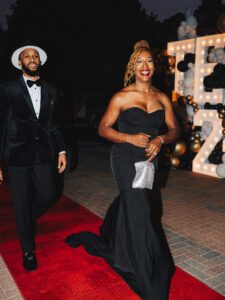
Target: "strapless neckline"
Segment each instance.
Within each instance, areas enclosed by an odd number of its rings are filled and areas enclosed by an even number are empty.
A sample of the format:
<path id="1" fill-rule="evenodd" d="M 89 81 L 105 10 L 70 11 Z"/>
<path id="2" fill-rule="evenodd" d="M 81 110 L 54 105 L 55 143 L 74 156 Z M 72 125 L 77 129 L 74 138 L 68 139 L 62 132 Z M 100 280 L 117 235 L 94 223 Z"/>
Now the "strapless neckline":
<path id="1" fill-rule="evenodd" d="M 164 109 L 159 109 L 152 112 L 148 112 L 139 107 L 131 107 L 121 112 L 122 113 L 128 112 L 129 111 L 133 109 L 139 110 L 146 114 L 150 115 L 156 113 L 160 112 L 164 112 Z"/>

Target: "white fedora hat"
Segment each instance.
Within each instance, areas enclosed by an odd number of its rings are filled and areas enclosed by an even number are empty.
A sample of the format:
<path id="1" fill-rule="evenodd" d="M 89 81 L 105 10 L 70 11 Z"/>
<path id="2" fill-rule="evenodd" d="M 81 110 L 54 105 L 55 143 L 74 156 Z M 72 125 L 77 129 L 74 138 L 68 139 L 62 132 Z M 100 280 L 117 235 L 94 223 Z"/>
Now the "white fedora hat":
<path id="1" fill-rule="evenodd" d="M 20 55 L 24 50 L 29 48 L 37 50 L 37 51 L 39 54 L 41 62 L 41 66 L 42 65 L 46 62 L 47 58 L 47 55 L 45 51 L 39 47 L 37 46 L 32 45 L 28 45 L 19 48 L 13 52 L 11 59 L 11 61 L 14 67 L 18 68 L 16 69 L 21 69 L 21 67 L 18 63 L 19 61 L 19 57 Z"/>

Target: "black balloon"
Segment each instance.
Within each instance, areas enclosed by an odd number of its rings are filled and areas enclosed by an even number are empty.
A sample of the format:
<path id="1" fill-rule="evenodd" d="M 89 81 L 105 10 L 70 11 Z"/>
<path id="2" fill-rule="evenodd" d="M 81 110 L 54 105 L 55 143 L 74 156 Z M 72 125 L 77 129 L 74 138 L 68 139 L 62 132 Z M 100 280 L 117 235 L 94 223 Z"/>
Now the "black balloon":
<path id="1" fill-rule="evenodd" d="M 221 63 L 217 63 L 219 64 L 215 65 L 213 73 L 217 76 L 225 75 L 225 65 Z"/>
<path id="2" fill-rule="evenodd" d="M 211 109 L 211 104 L 208 102 L 206 102 L 204 106 L 204 109 Z"/>
<path id="3" fill-rule="evenodd" d="M 205 87 L 205 88 L 212 89 L 214 87 L 214 83 L 215 79 L 212 75 L 209 75 L 204 77 L 203 83 Z"/>
<path id="4" fill-rule="evenodd" d="M 188 66 L 186 65 L 189 64 L 185 61 L 180 61 L 177 65 L 177 69 L 181 72 L 186 72 L 188 70 Z"/>
<path id="5" fill-rule="evenodd" d="M 223 104 L 222 103 L 218 103 L 217 105 L 216 103 L 216 108 L 218 109 L 222 109 L 223 108 Z"/>
<path id="6" fill-rule="evenodd" d="M 213 73 L 212 73 L 209 75 L 204 77 L 203 83 L 205 87 L 205 91 L 207 92 L 211 92 L 213 88 L 225 88 L 225 65 L 220 63 L 214 67 Z"/>

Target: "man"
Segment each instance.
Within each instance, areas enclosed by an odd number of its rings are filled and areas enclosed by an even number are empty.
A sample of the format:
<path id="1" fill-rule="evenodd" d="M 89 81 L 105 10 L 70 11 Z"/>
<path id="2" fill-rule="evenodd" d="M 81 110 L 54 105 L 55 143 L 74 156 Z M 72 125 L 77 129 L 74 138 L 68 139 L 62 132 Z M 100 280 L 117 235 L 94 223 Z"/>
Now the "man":
<path id="1" fill-rule="evenodd" d="M 65 170 L 66 162 L 65 146 L 57 122 L 56 109 L 57 95 L 56 88 L 50 84 L 39 78 L 41 66 L 47 61 L 47 55 L 43 49 L 33 45 L 26 45 L 14 51 L 11 59 L 13 66 L 22 70 L 22 76 L 16 80 L 4 84 L 0 86 L 0 182 L 3 181 L 3 166 L 7 174 L 15 208 L 17 225 L 21 246 L 23 253 L 23 265 L 26 270 L 31 271 L 37 269 L 37 262 L 35 252 L 35 243 L 36 221 L 54 201 L 56 197 L 56 183 L 55 185 L 56 173 L 55 158 L 58 158 L 58 172 L 61 173 Z"/>

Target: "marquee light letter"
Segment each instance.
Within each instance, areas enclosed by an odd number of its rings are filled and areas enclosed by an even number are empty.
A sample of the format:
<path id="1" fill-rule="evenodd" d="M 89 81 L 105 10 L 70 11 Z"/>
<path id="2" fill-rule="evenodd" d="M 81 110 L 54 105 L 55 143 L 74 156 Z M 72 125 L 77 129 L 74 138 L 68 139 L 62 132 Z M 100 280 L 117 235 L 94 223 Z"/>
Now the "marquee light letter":
<path id="1" fill-rule="evenodd" d="M 208 102 L 212 104 L 221 103 L 223 102 L 223 89 L 215 89 L 211 92 L 205 92 L 203 84 L 204 77 L 211 74 L 213 71 L 214 66 L 215 68 L 216 63 L 207 63 L 206 60 L 208 53 L 207 54 L 208 47 L 213 46 L 216 48 L 223 48 L 225 44 L 225 33 L 216 35 L 200 37 L 196 39 L 196 46 L 195 69 L 194 92 L 194 100 L 200 104 L 204 105 L 204 103 Z"/>
<path id="2" fill-rule="evenodd" d="M 174 90 L 175 92 L 180 94 L 183 95 L 178 89 L 178 84 L 179 80 L 183 80 L 184 79 L 184 75 L 183 73 L 178 71 L 177 69 L 177 65 L 180 61 L 184 59 L 185 52 L 186 53 L 195 53 L 194 44 L 195 46 L 194 39 L 188 39 L 190 40 L 185 40 L 181 41 L 173 42 L 168 43 L 168 54 L 176 57 L 175 76 L 175 86 Z"/>
<path id="3" fill-rule="evenodd" d="M 213 128 L 210 134 L 207 138 L 200 150 L 195 157 L 193 161 L 193 171 L 196 172 L 208 175 L 215 177 L 219 177 L 216 173 L 216 167 L 217 165 L 209 163 L 208 158 L 218 142 L 220 141 L 223 136 L 222 131 L 223 128 L 221 124 L 221 120 L 218 116 L 217 110 L 200 110 L 195 114 L 194 119 L 194 125 L 198 126 L 202 126 L 203 122 L 206 121 L 211 122 L 213 126 Z"/>

